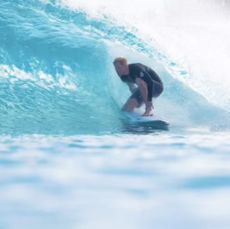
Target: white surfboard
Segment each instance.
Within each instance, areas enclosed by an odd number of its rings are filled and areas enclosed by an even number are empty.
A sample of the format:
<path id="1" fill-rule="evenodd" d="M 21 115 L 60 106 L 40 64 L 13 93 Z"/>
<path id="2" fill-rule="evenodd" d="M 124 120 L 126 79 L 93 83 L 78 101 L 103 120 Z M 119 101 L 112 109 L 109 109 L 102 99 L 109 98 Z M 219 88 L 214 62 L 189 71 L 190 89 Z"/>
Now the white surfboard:
<path id="1" fill-rule="evenodd" d="M 143 116 L 142 114 L 135 112 L 124 112 L 125 115 L 130 121 L 135 122 L 146 122 L 157 121 L 161 120 L 160 118 L 154 115 L 152 116 Z"/>
<path id="2" fill-rule="evenodd" d="M 155 115 L 151 116 L 142 116 L 142 114 L 135 112 L 123 112 L 129 123 L 135 125 L 148 127 L 148 126 L 150 127 L 162 129 L 168 129 L 169 124 L 165 121 L 163 120 L 159 117 Z"/>

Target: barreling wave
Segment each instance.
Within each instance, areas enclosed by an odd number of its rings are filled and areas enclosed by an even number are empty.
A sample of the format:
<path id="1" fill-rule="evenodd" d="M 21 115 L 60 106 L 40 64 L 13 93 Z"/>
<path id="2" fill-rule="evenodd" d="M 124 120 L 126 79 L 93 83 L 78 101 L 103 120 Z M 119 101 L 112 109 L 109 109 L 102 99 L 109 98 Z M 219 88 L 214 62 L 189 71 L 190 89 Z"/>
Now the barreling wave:
<path id="1" fill-rule="evenodd" d="M 59 2 L 52 1 L 44 2 L 36 0 L 27 1 L 19 0 L 5 0 L 0 3 L 0 94 L 0 134 L 26 134 L 30 133 L 55 134 L 83 134 L 119 132 L 123 129 L 120 117 L 120 112 L 119 108 L 128 96 L 127 91 L 117 78 L 111 63 L 116 55 L 125 54 L 128 59 L 147 63 L 156 69 L 161 76 L 165 84 L 165 92 L 156 105 L 156 112 L 173 125 L 194 127 L 195 126 L 210 126 L 214 123 L 219 126 L 226 126 L 229 122 L 226 118 L 229 114 L 224 110 L 210 104 L 205 97 L 196 92 L 183 81 L 189 73 L 171 60 L 157 47 L 157 43 L 151 43 L 147 42 L 135 33 L 135 29 L 118 24 L 110 17 L 96 18 L 91 17 L 83 10 L 77 10 L 62 6 Z M 182 80 L 175 78 L 174 74 L 180 76 Z"/>

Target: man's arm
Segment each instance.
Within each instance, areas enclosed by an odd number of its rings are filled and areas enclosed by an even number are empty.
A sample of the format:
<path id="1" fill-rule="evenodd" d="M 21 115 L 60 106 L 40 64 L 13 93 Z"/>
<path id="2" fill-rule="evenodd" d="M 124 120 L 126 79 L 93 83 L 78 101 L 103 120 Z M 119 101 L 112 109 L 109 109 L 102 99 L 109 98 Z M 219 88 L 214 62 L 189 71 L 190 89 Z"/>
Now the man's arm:
<path id="1" fill-rule="evenodd" d="M 136 81 L 135 81 L 139 88 L 143 99 L 145 104 L 147 104 L 148 100 L 148 88 L 146 82 L 139 78 L 136 78 Z"/>
<path id="2" fill-rule="evenodd" d="M 145 110 L 145 114 L 144 112 L 143 116 L 148 116 L 153 114 L 151 114 L 153 106 L 152 103 L 152 102 L 153 101 L 149 100 L 149 96 L 148 95 L 149 91 L 147 85 L 147 83 L 141 79 L 140 78 L 136 78 L 136 82 L 139 88 L 143 99 L 146 107 Z"/>

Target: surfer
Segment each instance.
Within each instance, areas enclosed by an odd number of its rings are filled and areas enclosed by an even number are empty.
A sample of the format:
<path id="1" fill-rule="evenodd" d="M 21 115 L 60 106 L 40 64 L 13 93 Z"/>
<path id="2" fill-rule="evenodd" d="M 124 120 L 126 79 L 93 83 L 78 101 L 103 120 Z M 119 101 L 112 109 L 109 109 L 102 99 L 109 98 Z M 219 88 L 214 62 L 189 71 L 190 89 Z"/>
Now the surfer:
<path id="1" fill-rule="evenodd" d="M 140 63 L 128 64 L 128 60 L 122 57 L 118 57 L 113 62 L 115 69 L 121 80 L 127 84 L 132 94 L 127 101 L 121 110 L 128 112 L 133 112 L 135 108 L 139 108 L 143 104 L 145 104 L 145 111 L 143 116 L 153 116 L 153 109 L 152 98 L 158 97 L 163 91 L 163 85 L 162 81 L 159 76 L 155 72 L 155 71 L 148 67 Z"/>

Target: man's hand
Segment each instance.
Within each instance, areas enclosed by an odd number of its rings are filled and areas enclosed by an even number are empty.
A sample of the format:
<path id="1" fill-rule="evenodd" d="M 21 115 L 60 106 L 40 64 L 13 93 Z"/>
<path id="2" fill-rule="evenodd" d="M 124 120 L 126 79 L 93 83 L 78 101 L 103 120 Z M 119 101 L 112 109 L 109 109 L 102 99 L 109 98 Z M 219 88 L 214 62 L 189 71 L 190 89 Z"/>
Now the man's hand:
<path id="1" fill-rule="evenodd" d="M 145 114 L 144 112 L 143 116 L 152 116 L 153 114 L 153 106 L 152 102 L 148 101 L 146 104 Z"/>

